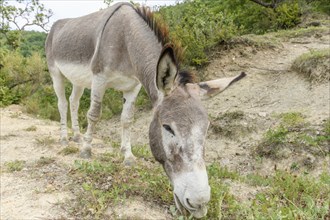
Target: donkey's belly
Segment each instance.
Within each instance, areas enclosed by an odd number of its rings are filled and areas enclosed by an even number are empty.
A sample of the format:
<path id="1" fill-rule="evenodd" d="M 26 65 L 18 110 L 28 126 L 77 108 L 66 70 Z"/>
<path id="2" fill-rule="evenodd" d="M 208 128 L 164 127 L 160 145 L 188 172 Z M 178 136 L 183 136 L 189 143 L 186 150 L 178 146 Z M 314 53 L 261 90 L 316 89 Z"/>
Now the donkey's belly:
<path id="1" fill-rule="evenodd" d="M 69 63 L 60 62 L 56 62 L 56 65 L 64 76 L 73 84 L 79 86 L 86 88 L 91 88 L 93 74 L 91 70 L 88 65 Z M 123 72 L 119 71 L 106 69 L 106 71 L 97 75 L 102 78 L 103 78 L 102 83 L 108 88 L 113 88 L 120 91 L 129 91 L 135 88 L 139 83 L 138 79 L 130 72 L 133 72 L 129 70 L 124 74 Z"/>
<path id="2" fill-rule="evenodd" d="M 71 63 L 57 62 L 56 61 L 56 65 L 64 76 L 73 84 L 79 86 L 81 86 L 85 88 L 91 88 L 92 78 L 92 72 L 89 65 Z"/>

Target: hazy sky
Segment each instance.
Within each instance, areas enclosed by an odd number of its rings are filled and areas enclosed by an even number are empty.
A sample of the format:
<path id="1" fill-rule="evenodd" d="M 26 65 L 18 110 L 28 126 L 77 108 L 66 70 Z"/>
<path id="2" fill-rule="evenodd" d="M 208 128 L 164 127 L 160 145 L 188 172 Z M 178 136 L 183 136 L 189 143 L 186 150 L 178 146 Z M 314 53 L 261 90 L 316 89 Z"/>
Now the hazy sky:
<path id="1" fill-rule="evenodd" d="M 50 27 L 56 20 L 64 18 L 70 18 L 82 16 L 96 11 L 107 7 L 107 5 L 103 3 L 103 0 L 39 0 L 47 9 L 51 9 L 55 15 L 51 16 Z M 134 2 L 142 5 L 146 5 L 151 7 L 159 5 L 168 5 L 175 4 L 178 0 L 135 0 Z M 29 30 L 36 30 L 41 31 L 41 28 L 31 26 L 26 29 Z M 129 2 L 129 0 L 114 0 L 112 4 L 119 2 Z M 16 1 L 8 1 L 12 4 L 16 5 Z"/>

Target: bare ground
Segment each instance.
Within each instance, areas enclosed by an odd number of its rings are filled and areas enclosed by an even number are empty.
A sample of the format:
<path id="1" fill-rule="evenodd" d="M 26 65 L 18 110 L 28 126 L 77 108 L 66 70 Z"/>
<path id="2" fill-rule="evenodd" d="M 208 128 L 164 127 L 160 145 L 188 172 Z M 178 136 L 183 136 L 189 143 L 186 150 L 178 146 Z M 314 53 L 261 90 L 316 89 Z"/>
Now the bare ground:
<path id="1" fill-rule="evenodd" d="M 310 155 L 302 154 L 292 154 L 281 160 L 265 159 L 261 161 L 251 153 L 267 129 L 276 123 L 274 115 L 287 112 L 300 112 L 305 116 L 307 121 L 317 126 L 329 117 L 329 82 L 317 84 L 312 84 L 301 75 L 290 70 L 291 65 L 295 58 L 304 53 L 316 49 L 329 48 L 330 34 L 321 34 L 284 41 L 277 46 L 265 49 L 256 48 L 252 46 L 238 45 L 234 49 L 222 50 L 217 53 L 208 67 L 204 70 L 208 79 L 234 75 L 242 71 L 246 72 L 248 76 L 221 94 L 203 103 L 207 108 L 211 119 L 215 118 L 224 113 L 241 111 L 244 115 L 241 125 L 248 130 L 247 134 L 242 135 L 232 138 L 222 136 L 210 129 L 206 144 L 206 159 L 208 163 L 215 161 L 232 170 L 236 170 L 243 174 L 255 172 L 262 174 L 268 174 L 273 172 L 274 168 L 289 169 L 292 163 Z M 58 144 L 59 132 L 59 123 L 35 118 L 24 113 L 24 109 L 19 106 L 11 106 L 1 109 L 1 201 L 0 219 L 61 219 L 74 218 L 64 211 L 63 206 L 71 206 L 63 203 L 74 197 L 68 186 L 72 181 L 68 174 L 77 155 L 65 156 L 59 153 L 63 148 Z M 142 198 L 131 198 L 126 203 L 110 208 L 107 212 L 114 214 L 119 218 L 142 219 L 167 219 L 171 218 L 169 211 L 154 204 L 144 202 Z M 99 124 L 93 151 L 95 155 L 113 150 L 109 143 L 109 139 L 113 142 L 120 142 L 120 129 L 119 116 L 107 121 L 103 121 Z M 151 111 L 147 112 L 137 112 L 132 130 L 133 145 L 140 144 L 148 144 L 148 125 L 151 120 Z M 228 181 L 232 193 L 240 200 L 244 201 L 254 196 L 259 189 L 240 183 Z M 314 159 L 315 167 L 310 173 L 317 176 L 322 170 L 327 169 L 329 158 Z M 13 172 L 6 172 L 7 163 L 17 160 L 24 160 L 24 167 L 21 171 Z M 41 162 L 49 158 L 55 161 L 44 166 L 38 166 Z"/>

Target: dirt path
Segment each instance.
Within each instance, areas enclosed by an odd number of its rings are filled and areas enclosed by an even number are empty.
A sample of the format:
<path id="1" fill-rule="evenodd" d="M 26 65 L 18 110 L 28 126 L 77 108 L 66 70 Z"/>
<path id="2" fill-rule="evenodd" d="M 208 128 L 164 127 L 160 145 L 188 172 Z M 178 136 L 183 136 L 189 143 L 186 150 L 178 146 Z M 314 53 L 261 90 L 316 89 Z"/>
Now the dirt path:
<path id="1" fill-rule="evenodd" d="M 223 138 L 210 130 L 206 145 L 207 150 L 206 155 L 207 162 L 217 161 L 222 165 L 244 173 L 253 172 L 256 168 L 255 158 L 250 154 L 251 148 L 261 139 L 262 135 L 274 122 L 271 115 L 286 112 L 300 112 L 304 114 L 309 122 L 320 123 L 329 116 L 329 84 L 312 85 L 304 78 L 298 74 L 290 71 L 290 67 L 294 59 L 300 55 L 311 50 L 329 47 L 329 34 L 316 38 L 312 37 L 296 39 L 282 43 L 282 45 L 272 49 L 255 50 L 251 47 L 240 47 L 229 51 L 225 56 L 221 55 L 213 60 L 206 70 L 209 78 L 233 75 L 241 71 L 248 72 L 248 77 L 223 93 L 205 102 L 210 116 L 216 118 L 220 113 L 240 111 L 244 112 L 243 124 L 248 129 L 250 125 L 253 131 L 247 136 L 242 136 L 237 139 Z M 26 115 L 20 106 L 11 106 L 1 109 L 1 201 L 0 219 L 59 219 L 68 217 L 59 204 L 73 196 L 67 186 L 71 181 L 68 174 L 76 157 L 59 154 L 62 148 L 58 143 L 59 131 L 59 123 L 50 121 L 42 120 Z M 146 204 L 140 199 L 128 203 L 125 207 L 118 207 L 116 212 L 126 212 L 125 216 L 117 217 L 133 217 L 156 219 L 170 217 L 161 208 Z M 109 121 L 101 122 L 94 142 L 96 154 L 111 151 L 111 147 L 101 141 L 110 136 L 112 141 L 120 143 L 120 127 L 119 118 L 115 117 Z M 147 130 L 151 117 L 151 112 L 137 112 L 132 133 L 133 144 L 148 144 Z M 259 172 L 268 172 L 272 170 L 275 162 L 265 160 Z M 13 172 L 7 172 L 8 166 L 16 166 L 21 160 L 25 167 L 21 171 Z M 243 190 L 247 196 L 255 191 L 244 186 L 232 184 L 233 188 Z M 277 166 L 285 168 L 289 166 L 289 162 L 284 160 Z M 47 160 L 55 160 L 47 166 L 39 166 Z"/>

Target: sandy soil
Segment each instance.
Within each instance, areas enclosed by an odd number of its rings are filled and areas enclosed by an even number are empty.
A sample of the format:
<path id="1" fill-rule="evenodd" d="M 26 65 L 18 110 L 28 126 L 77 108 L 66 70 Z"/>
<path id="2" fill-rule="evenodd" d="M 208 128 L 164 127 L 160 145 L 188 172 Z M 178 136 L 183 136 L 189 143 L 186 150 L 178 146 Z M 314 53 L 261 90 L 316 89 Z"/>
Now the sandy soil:
<path id="1" fill-rule="evenodd" d="M 243 174 L 256 171 L 263 173 L 271 172 L 275 165 L 279 168 L 288 168 L 292 161 L 297 158 L 293 157 L 280 161 L 265 160 L 262 164 L 258 164 L 251 154 L 251 148 L 261 139 L 262 135 L 274 122 L 271 116 L 278 113 L 295 111 L 303 113 L 308 121 L 317 124 L 329 117 L 329 83 L 312 85 L 303 77 L 297 73 L 290 71 L 291 62 L 300 55 L 311 50 L 329 47 L 330 38 L 329 34 L 316 38 L 312 37 L 290 40 L 272 49 L 255 50 L 255 48 L 243 46 L 220 53 L 205 70 L 209 79 L 219 77 L 234 75 L 242 71 L 246 72 L 248 76 L 221 94 L 204 102 L 211 117 L 215 117 L 224 112 L 240 110 L 244 112 L 243 126 L 252 126 L 253 131 L 248 135 L 233 139 L 222 137 L 209 130 L 206 146 L 206 162 L 216 161 L 232 170 L 237 170 Z M 63 156 L 58 154 L 62 148 L 58 143 L 59 133 L 59 123 L 35 118 L 24 113 L 24 109 L 19 106 L 11 106 L 1 109 L 1 165 L 3 169 L 8 161 L 22 160 L 26 163 L 22 171 L 10 173 L 1 170 L 1 202 L 0 219 L 65 219 L 69 218 L 59 204 L 72 196 L 67 187 L 71 180 L 67 175 L 76 156 Z M 109 209 L 108 213 L 116 213 L 119 218 L 132 218 L 167 219 L 171 217 L 163 208 L 145 202 L 140 198 L 130 200 L 127 204 Z M 120 142 L 120 129 L 119 116 L 107 121 L 100 122 L 94 143 L 94 153 L 101 153 L 112 150 L 110 146 L 102 142 L 107 137 L 116 142 Z M 132 130 L 133 145 L 138 144 L 148 144 L 148 125 L 151 119 L 151 112 L 137 112 Z M 246 200 L 255 194 L 259 190 L 242 184 L 228 182 L 233 193 L 238 191 L 243 192 L 236 196 L 241 200 Z M 40 158 L 53 157 L 56 162 L 39 169 L 37 165 Z M 318 167 L 322 168 L 323 164 L 330 161 L 320 161 Z M 318 175 L 320 170 L 316 169 L 313 174 Z M 49 143 L 42 143 L 46 136 Z"/>

